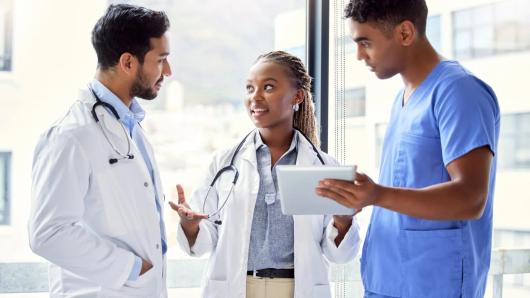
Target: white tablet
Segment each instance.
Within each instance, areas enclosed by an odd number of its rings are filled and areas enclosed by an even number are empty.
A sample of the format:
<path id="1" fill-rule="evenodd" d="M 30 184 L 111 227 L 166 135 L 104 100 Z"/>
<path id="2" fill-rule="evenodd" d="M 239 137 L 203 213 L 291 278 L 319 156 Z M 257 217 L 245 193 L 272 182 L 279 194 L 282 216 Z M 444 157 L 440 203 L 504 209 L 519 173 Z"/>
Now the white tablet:
<path id="1" fill-rule="evenodd" d="M 317 195 L 315 190 L 320 180 L 327 178 L 346 180 L 353 180 L 355 175 L 356 166 L 322 166 L 306 167 L 290 165 L 280 165 L 276 167 L 282 212 L 287 215 L 304 215 L 317 214 L 350 215 L 356 210 L 345 207 L 330 199 Z"/>

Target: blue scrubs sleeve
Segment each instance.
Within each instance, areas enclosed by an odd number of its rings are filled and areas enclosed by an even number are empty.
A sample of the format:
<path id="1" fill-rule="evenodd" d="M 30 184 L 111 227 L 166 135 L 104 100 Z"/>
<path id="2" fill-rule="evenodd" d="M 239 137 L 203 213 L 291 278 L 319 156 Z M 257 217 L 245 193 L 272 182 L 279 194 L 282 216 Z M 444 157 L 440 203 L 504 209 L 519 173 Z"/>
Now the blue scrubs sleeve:
<path id="1" fill-rule="evenodd" d="M 441 88 L 441 96 L 437 97 L 440 100 L 434 104 L 434 112 L 439 128 L 443 159 L 445 166 L 462 156 L 479 147 L 487 146 L 495 156 L 497 147 L 496 140 L 496 124 L 499 120 L 499 109 L 494 92 L 491 88 L 475 77 L 471 76 L 466 76 L 446 85 L 447 88 Z"/>

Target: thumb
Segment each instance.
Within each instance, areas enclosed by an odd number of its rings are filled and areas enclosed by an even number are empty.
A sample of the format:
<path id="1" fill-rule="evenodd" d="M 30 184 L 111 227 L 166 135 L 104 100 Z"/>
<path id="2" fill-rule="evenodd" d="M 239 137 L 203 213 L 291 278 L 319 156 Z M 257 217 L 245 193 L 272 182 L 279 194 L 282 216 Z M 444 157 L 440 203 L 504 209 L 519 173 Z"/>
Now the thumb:
<path id="1" fill-rule="evenodd" d="M 356 172 L 355 181 L 361 183 L 365 182 L 369 179 L 367 175 L 361 172 Z"/>
<path id="2" fill-rule="evenodd" d="M 178 198 L 178 203 L 180 204 L 184 204 L 186 202 L 185 195 L 184 191 L 181 185 L 179 184 L 176 185 L 176 186 Z"/>

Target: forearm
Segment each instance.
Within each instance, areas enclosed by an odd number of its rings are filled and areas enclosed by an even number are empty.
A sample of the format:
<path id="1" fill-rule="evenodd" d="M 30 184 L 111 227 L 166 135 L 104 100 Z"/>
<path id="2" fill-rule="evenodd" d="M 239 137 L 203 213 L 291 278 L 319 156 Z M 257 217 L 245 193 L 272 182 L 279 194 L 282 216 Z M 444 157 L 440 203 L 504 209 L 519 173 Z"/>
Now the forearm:
<path id="1" fill-rule="evenodd" d="M 487 198 L 487 193 L 483 193 L 472 187 L 467 186 L 457 181 L 452 181 L 420 189 L 408 189 L 402 188 L 380 187 L 379 192 L 374 205 L 378 206 L 415 217 L 431 220 L 467 220 L 480 218 Z"/>
<path id="2" fill-rule="evenodd" d="M 344 219 L 340 219 L 336 217 L 338 216 L 334 216 L 333 222 L 333 226 L 337 229 L 338 233 L 334 240 L 336 246 L 338 247 L 342 241 L 349 230 L 352 224 L 353 217 L 351 217 Z"/>
<path id="3" fill-rule="evenodd" d="M 181 222 L 181 226 L 185 236 L 186 236 L 188 243 L 190 248 L 194 246 L 195 242 L 196 242 L 199 231 L 199 224 L 195 225 L 183 224 Z"/>

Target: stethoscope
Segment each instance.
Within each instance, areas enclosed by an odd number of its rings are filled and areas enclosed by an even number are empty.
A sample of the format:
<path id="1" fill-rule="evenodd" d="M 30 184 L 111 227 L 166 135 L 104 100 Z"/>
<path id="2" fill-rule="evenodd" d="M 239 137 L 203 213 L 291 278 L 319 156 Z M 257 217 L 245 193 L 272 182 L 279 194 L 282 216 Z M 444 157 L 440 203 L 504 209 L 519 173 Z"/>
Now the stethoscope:
<path id="1" fill-rule="evenodd" d="M 218 171 L 215 175 L 212 181 L 209 185 L 205 197 L 203 201 L 202 209 L 202 213 L 205 213 L 205 207 L 206 201 L 211 190 L 221 175 L 226 172 L 233 172 L 234 174 L 231 184 L 230 190 L 228 194 L 219 208 L 214 212 L 207 215 L 209 221 L 217 225 L 221 225 L 223 221 L 219 220 L 211 220 L 212 217 L 219 214 L 226 204 L 228 200 L 232 193 L 239 176 L 238 169 L 234 166 L 234 161 L 241 148 L 248 137 L 253 131 L 251 131 L 246 135 L 238 145 L 233 153 L 229 164 Z M 306 135 L 301 131 L 297 128 L 295 128 L 311 145 L 322 165 L 326 165 L 322 157 L 316 147 Z"/>
<path id="2" fill-rule="evenodd" d="M 125 127 L 121 121 L 119 115 L 115 109 L 111 104 L 101 101 L 99 97 L 98 97 L 93 89 L 89 87 L 89 89 L 92 93 L 96 100 L 92 108 L 91 113 L 95 121 L 98 125 L 100 129 L 106 140 L 111 147 L 117 155 L 117 157 L 111 157 L 109 160 L 109 164 L 114 164 L 121 160 L 128 159 L 134 159 L 134 155 L 131 152 L 131 143 L 127 131 Z M 106 108 L 113 114 L 120 125 L 121 126 L 127 141 L 127 153 L 123 153 L 111 142 L 96 113 L 96 107 L 101 106 Z"/>

